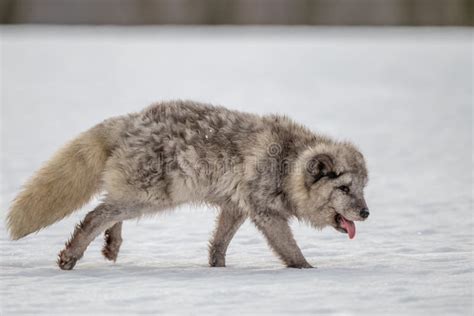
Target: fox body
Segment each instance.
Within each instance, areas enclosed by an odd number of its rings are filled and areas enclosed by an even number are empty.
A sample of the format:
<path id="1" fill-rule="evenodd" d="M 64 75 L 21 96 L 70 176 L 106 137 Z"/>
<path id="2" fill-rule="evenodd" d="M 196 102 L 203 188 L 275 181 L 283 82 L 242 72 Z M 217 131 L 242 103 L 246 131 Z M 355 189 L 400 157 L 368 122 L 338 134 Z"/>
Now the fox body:
<path id="1" fill-rule="evenodd" d="M 288 222 L 292 217 L 318 228 L 331 226 L 353 238 L 355 234 L 355 221 L 365 220 L 369 214 L 363 193 L 367 180 L 367 171 L 363 156 L 351 143 L 338 142 L 314 133 L 284 116 L 273 115 L 261 116 L 190 101 L 174 101 L 154 104 L 140 112 L 106 120 L 80 135 L 62 148 L 30 179 L 12 203 L 7 219 L 7 223 L 12 239 L 18 239 L 54 223 L 80 208 L 96 194 L 104 192 L 102 202 L 77 226 L 71 238 L 59 255 L 58 264 L 60 268 L 68 270 L 73 268 L 92 240 L 105 231 L 104 257 L 115 261 L 122 241 L 121 234 L 122 221 L 174 208 L 185 203 L 204 203 L 216 206 L 220 209 L 216 228 L 209 247 L 209 265 L 214 266 L 225 266 L 225 254 L 230 241 L 243 222 L 249 218 L 263 234 L 273 250 L 287 267 L 310 268 L 292 235 Z"/>

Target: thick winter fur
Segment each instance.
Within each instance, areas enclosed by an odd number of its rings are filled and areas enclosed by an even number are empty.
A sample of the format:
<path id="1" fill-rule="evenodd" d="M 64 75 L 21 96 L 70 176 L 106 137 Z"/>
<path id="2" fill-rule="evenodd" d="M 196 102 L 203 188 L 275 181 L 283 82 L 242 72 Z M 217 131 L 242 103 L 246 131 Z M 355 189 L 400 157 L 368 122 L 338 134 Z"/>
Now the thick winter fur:
<path id="1" fill-rule="evenodd" d="M 210 242 L 209 259 L 210 266 L 225 266 L 225 253 L 232 238 L 242 223 L 249 218 L 265 236 L 271 248 L 288 267 L 307 268 L 311 266 L 304 257 L 294 239 L 288 223 L 291 218 L 302 220 L 317 228 L 331 226 L 341 231 L 338 215 L 350 220 L 364 220 L 359 213 L 367 208 L 362 192 L 367 182 L 367 172 L 362 154 L 351 144 L 338 142 L 316 134 L 285 117 L 276 115 L 260 116 L 189 101 L 174 101 L 152 105 L 141 112 L 107 120 L 81 135 L 57 153 L 25 186 L 13 203 L 8 218 L 8 225 L 13 239 L 17 239 L 56 222 L 82 206 L 96 193 L 104 191 L 103 202 L 87 215 L 75 230 L 65 249 L 61 251 L 58 263 L 62 269 L 72 269 L 93 239 L 106 230 L 106 243 L 102 252 L 107 259 L 116 260 L 121 243 L 121 221 L 174 208 L 184 203 L 204 203 L 217 206 L 220 210 L 214 235 Z"/>
<path id="2" fill-rule="evenodd" d="M 106 140 L 105 131 L 102 125 L 99 125 L 85 132 L 58 151 L 36 174 L 31 180 L 27 182 L 22 191 L 13 202 L 7 219 L 12 239 L 18 239 L 60 220 L 85 204 L 100 189 L 101 175 L 104 169 L 110 150 Z"/>

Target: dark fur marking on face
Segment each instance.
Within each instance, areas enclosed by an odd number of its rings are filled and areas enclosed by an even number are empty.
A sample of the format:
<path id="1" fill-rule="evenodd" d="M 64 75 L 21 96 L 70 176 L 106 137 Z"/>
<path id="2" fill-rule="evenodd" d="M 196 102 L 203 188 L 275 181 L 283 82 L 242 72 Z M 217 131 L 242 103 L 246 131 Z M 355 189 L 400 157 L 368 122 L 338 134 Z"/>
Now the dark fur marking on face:
<path id="1" fill-rule="evenodd" d="M 306 167 L 307 174 L 305 184 L 308 189 L 323 178 L 335 179 L 341 176 L 344 173 L 338 174 L 331 170 L 334 166 L 333 158 L 326 154 L 319 154 L 314 157 L 307 162 Z"/>

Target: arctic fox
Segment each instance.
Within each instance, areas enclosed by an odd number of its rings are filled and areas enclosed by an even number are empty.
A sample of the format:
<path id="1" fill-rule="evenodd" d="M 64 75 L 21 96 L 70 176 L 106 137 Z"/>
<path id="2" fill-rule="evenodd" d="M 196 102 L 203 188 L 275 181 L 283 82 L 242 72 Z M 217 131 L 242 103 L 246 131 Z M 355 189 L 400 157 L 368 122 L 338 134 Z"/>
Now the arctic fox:
<path id="1" fill-rule="evenodd" d="M 230 110 L 223 107 L 189 101 L 173 101 L 154 104 L 141 112 L 108 119 L 84 132 L 61 149 L 29 180 L 13 202 L 7 220 L 11 237 L 16 240 L 57 222 L 83 206 L 97 193 L 104 192 L 102 201 L 76 228 L 71 238 L 59 255 L 58 266 L 66 271 L 73 268 L 92 240 L 105 231 L 104 257 L 116 261 L 122 240 L 121 235 L 122 221 L 173 208 L 185 203 L 204 203 L 216 206 L 220 209 L 217 225 L 209 246 L 209 264 L 214 267 L 225 267 L 225 254 L 231 239 L 244 221 L 249 218 L 264 235 L 273 251 L 288 268 L 311 268 L 295 241 L 288 223 L 290 218 L 296 218 L 316 228 L 331 226 L 353 238 L 356 231 L 354 221 L 364 220 L 370 215 L 362 192 L 367 183 L 367 170 L 363 155 L 350 143 L 338 142 L 314 133 L 284 116 L 274 115 L 261 116 Z"/>

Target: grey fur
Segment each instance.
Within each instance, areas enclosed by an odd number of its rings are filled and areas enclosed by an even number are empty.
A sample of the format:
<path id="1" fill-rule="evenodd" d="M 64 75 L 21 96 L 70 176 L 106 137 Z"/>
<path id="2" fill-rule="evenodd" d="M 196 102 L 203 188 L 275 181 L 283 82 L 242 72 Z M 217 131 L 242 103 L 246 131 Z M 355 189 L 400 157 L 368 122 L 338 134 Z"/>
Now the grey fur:
<path id="1" fill-rule="evenodd" d="M 334 141 L 316 134 L 286 117 L 275 115 L 261 116 L 229 110 L 225 108 L 188 101 L 175 101 L 155 104 L 138 113 L 106 120 L 102 123 L 103 129 L 107 131 L 109 154 L 102 177 L 105 194 L 102 204 L 88 214 L 75 231 L 72 238 L 60 254 L 59 265 L 62 269 L 72 269 L 91 241 L 100 233 L 107 230 L 107 243 L 104 249 L 104 255 L 111 260 L 116 260 L 121 241 L 121 221 L 173 208 L 184 203 L 205 203 L 221 208 L 216 229 L 209 248 L 209 262 L 211 266 L 225 266 L 225 254 L 232 237 L 246 218 L 250 219 L 267 239 L 269 245 L 287 267 L 311 268 L 296 243 L 288 223 L 291 218 L 302 220 L 317 228 L 329 226 L 342 230 L 336 218 L 338 213 L 350 220 L 364 220 L 359 214 L 360 209 L 367 207 L 362 193 L 367 181 L 367 172 L 362 154 L 352 144 Z M 350 187 L 350 192 L 346 193 L 338 189 L 344 185 Z"/>
<path id="2" fill-rule="evenodd" d="M 117 222 L 119 223 L 114 224 L 111 228 L 107 229 L 104 235 L 105 239 L 105 243 L 103 247 L 102 252 L 103 256 L 107 259 L 115 262 L 117 258 L 122 242 L 122 236 L 121 238 L 122 230 L 122 222 Z"/>

